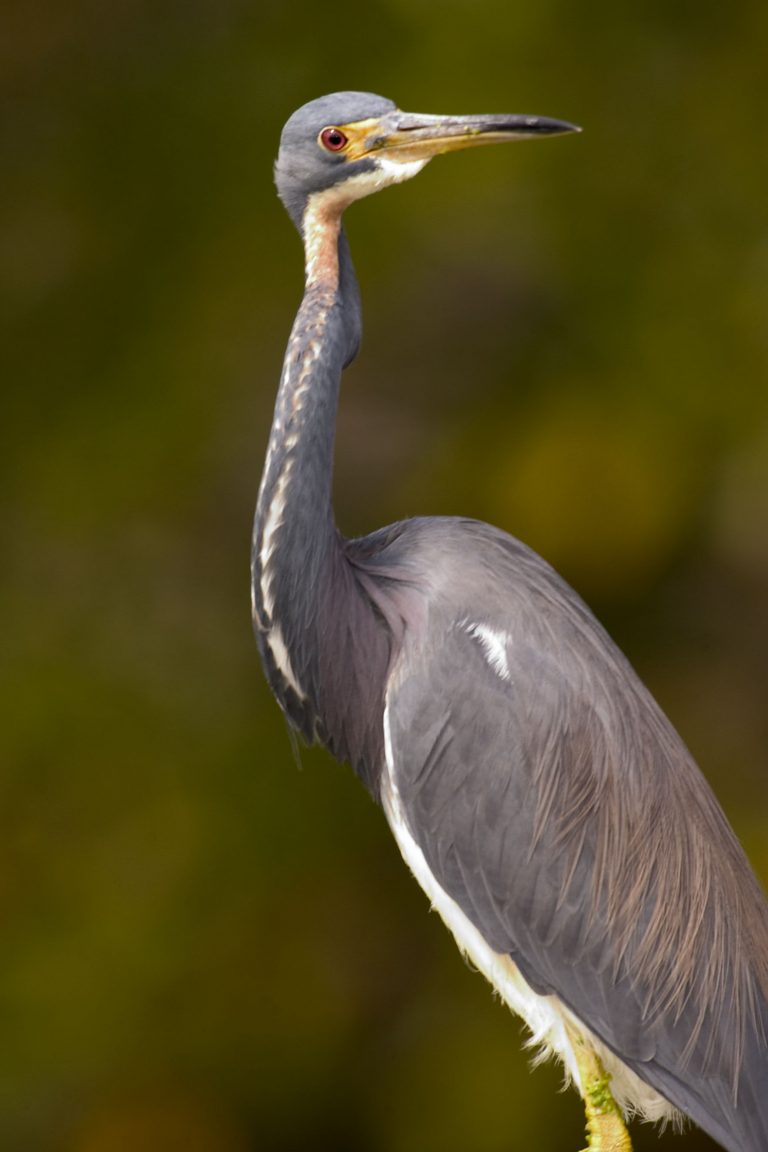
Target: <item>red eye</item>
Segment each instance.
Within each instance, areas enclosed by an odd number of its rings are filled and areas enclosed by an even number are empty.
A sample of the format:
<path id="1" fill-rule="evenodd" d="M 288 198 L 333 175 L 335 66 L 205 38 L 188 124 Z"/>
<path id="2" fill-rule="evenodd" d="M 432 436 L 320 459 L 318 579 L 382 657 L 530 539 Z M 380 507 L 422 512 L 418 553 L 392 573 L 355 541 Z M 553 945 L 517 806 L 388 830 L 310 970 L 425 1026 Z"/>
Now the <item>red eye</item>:
<path id="1" fill-rule="evenodd" d="M 344 149 L 348 142 L 348 138 L 339 128 L 333 127 L 327 127 L 321 131 L 319 139 L 324 148 L 332 152 L 338 152 Z"/>

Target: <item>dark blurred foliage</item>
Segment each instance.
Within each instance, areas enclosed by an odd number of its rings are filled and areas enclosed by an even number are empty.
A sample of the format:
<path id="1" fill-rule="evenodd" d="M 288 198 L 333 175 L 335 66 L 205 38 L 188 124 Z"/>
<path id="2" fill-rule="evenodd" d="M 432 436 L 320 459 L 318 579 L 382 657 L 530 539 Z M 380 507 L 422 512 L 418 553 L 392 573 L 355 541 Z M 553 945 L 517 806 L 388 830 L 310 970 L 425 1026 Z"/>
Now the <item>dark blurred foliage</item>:
<path id="1" fill-rule="evenodd" d="M 768 9 L 764 3 L 455 0 L 271 5 L 222 0 L 15 3 L 5 10 L 2 37 L 2 421 L 2 764 L 0 770 L 0 1147 L 25 1152 L 241 1152 L 248 1149 L 400 1152 L 577 1148 L 582 1123 L 579 1103 L 551 1066 L 529 1074 L 517 1024 L 467 968 L 401 863 L 381 816 L 348 771 L 318 752 L 304 752 L 297 770 L 280 716 L 260 677 L 248 613 L 249 527 L 283 346 L 302 287 L 301 247 L 272 191 L 271 166 L 283 120 L 307 98 L 349 86 L 381 92 L 413 111 L 530 111 L 582 122 L 584 136 L 437 160 L 416 182 L 355 207 L 348 224 L 366 304 L 366 343 L 344 386 L 335 487 L 340 525 L 352 534 L 414 512 L 464 512 L 497 522 L 544 552 L 596 608 L 672 716 L 712 781 L 764 881 L 768 878 L 768 322 L 768 152 L 766 148 Z M 637 1149 L 710 1147 L 699 1134 L 663 1138 L 637 1127 Z"/>

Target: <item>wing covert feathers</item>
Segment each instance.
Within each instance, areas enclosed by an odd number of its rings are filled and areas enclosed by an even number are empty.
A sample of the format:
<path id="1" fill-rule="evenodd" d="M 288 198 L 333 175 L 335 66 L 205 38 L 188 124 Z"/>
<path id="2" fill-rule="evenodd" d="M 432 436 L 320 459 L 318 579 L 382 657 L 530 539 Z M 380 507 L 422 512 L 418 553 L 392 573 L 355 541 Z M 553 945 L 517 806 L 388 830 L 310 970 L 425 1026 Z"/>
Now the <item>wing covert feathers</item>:
<path id="1" fill-rule="evenodd" d="M 765 898 L 721 809 L 679 737 L 626 661 L 580 600 L 543 561 L 503 534 L 486 530 L 460 549 L 469 588 L 435 596 L 427 627 L 407 640 L 387 692 L 393 769 L 408 824 L 435 878 L 497 952 L 510 954 L 535 992 L 555 994 L 638 1074 L 735 1152 L 768 1148 L 768 916 Z M 483 587 L 483 619 L 474 618 L 472 588 Z M 494 662 L 476 637 L 493 633 Z M 496 645 L 504 639 L 503 664 Z M 471 633 L 467 621 L 486 631 Z"/>

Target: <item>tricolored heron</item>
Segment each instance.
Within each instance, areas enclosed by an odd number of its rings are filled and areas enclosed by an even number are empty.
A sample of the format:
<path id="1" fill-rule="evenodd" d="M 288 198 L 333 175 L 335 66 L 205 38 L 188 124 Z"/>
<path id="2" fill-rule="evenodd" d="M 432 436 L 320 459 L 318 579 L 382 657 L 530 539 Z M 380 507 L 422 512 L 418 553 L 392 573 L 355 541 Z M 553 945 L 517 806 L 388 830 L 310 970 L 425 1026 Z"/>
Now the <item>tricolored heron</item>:
<path id="1" fill-rule="evenodd" d="M 687 1114 L 730 1152 L 768 1150 L 768 904 L 732 831 L 689 752 L 629 664 L 576 593 L 540 558 L 508 534 L 478 521 L 448 517 L 407 519 L 360 539 L 345 539 L 336 528 L 330 499 L 334 432 L 341 372 L 358 351 L 361 327 L 359 293 L 341 214 L 354 200 L 414 176 L 438 153 L 495 142 L 572 132 L 567 122 L 528 116 L 427 116 L 402 113 L 389 99 L 349 91 L 319 98 L 296 111 L 284 127 L 276 167 L 277 190 L 304 241 L 307 283 L 285 356 L 255 520 L 251 573 L 255 630 L 268 681 L 294 729 L 351 765 L 384 811 L 405 860 L 465 952 L 531 1029 L 531 1043 L 558 1055 L 585 1101 L 590 1149 L 623 1152 L 631 1147 L 622 1115 L 656 1120 Z"/>

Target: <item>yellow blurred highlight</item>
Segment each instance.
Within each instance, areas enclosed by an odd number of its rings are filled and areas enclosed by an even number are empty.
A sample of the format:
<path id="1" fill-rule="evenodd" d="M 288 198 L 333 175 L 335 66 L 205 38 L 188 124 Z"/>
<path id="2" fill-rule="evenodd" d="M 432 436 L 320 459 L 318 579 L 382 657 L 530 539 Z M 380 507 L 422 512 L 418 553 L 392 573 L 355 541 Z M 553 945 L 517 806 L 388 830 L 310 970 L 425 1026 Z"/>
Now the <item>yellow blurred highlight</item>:
<path id="1" fill-rule="evenodd" d="M 664 437 L 662 426 L 630 415 L 624 410 L 609 411 L 576 403 L 542 415 L 521 440 L 495 456 L 498 465 L 489 487 L 498 500 L 497 520 L 593 595 L 618 596 L 638 590 L 655 577 L 674 552 L 696 496 L 694 476 Z"/>

